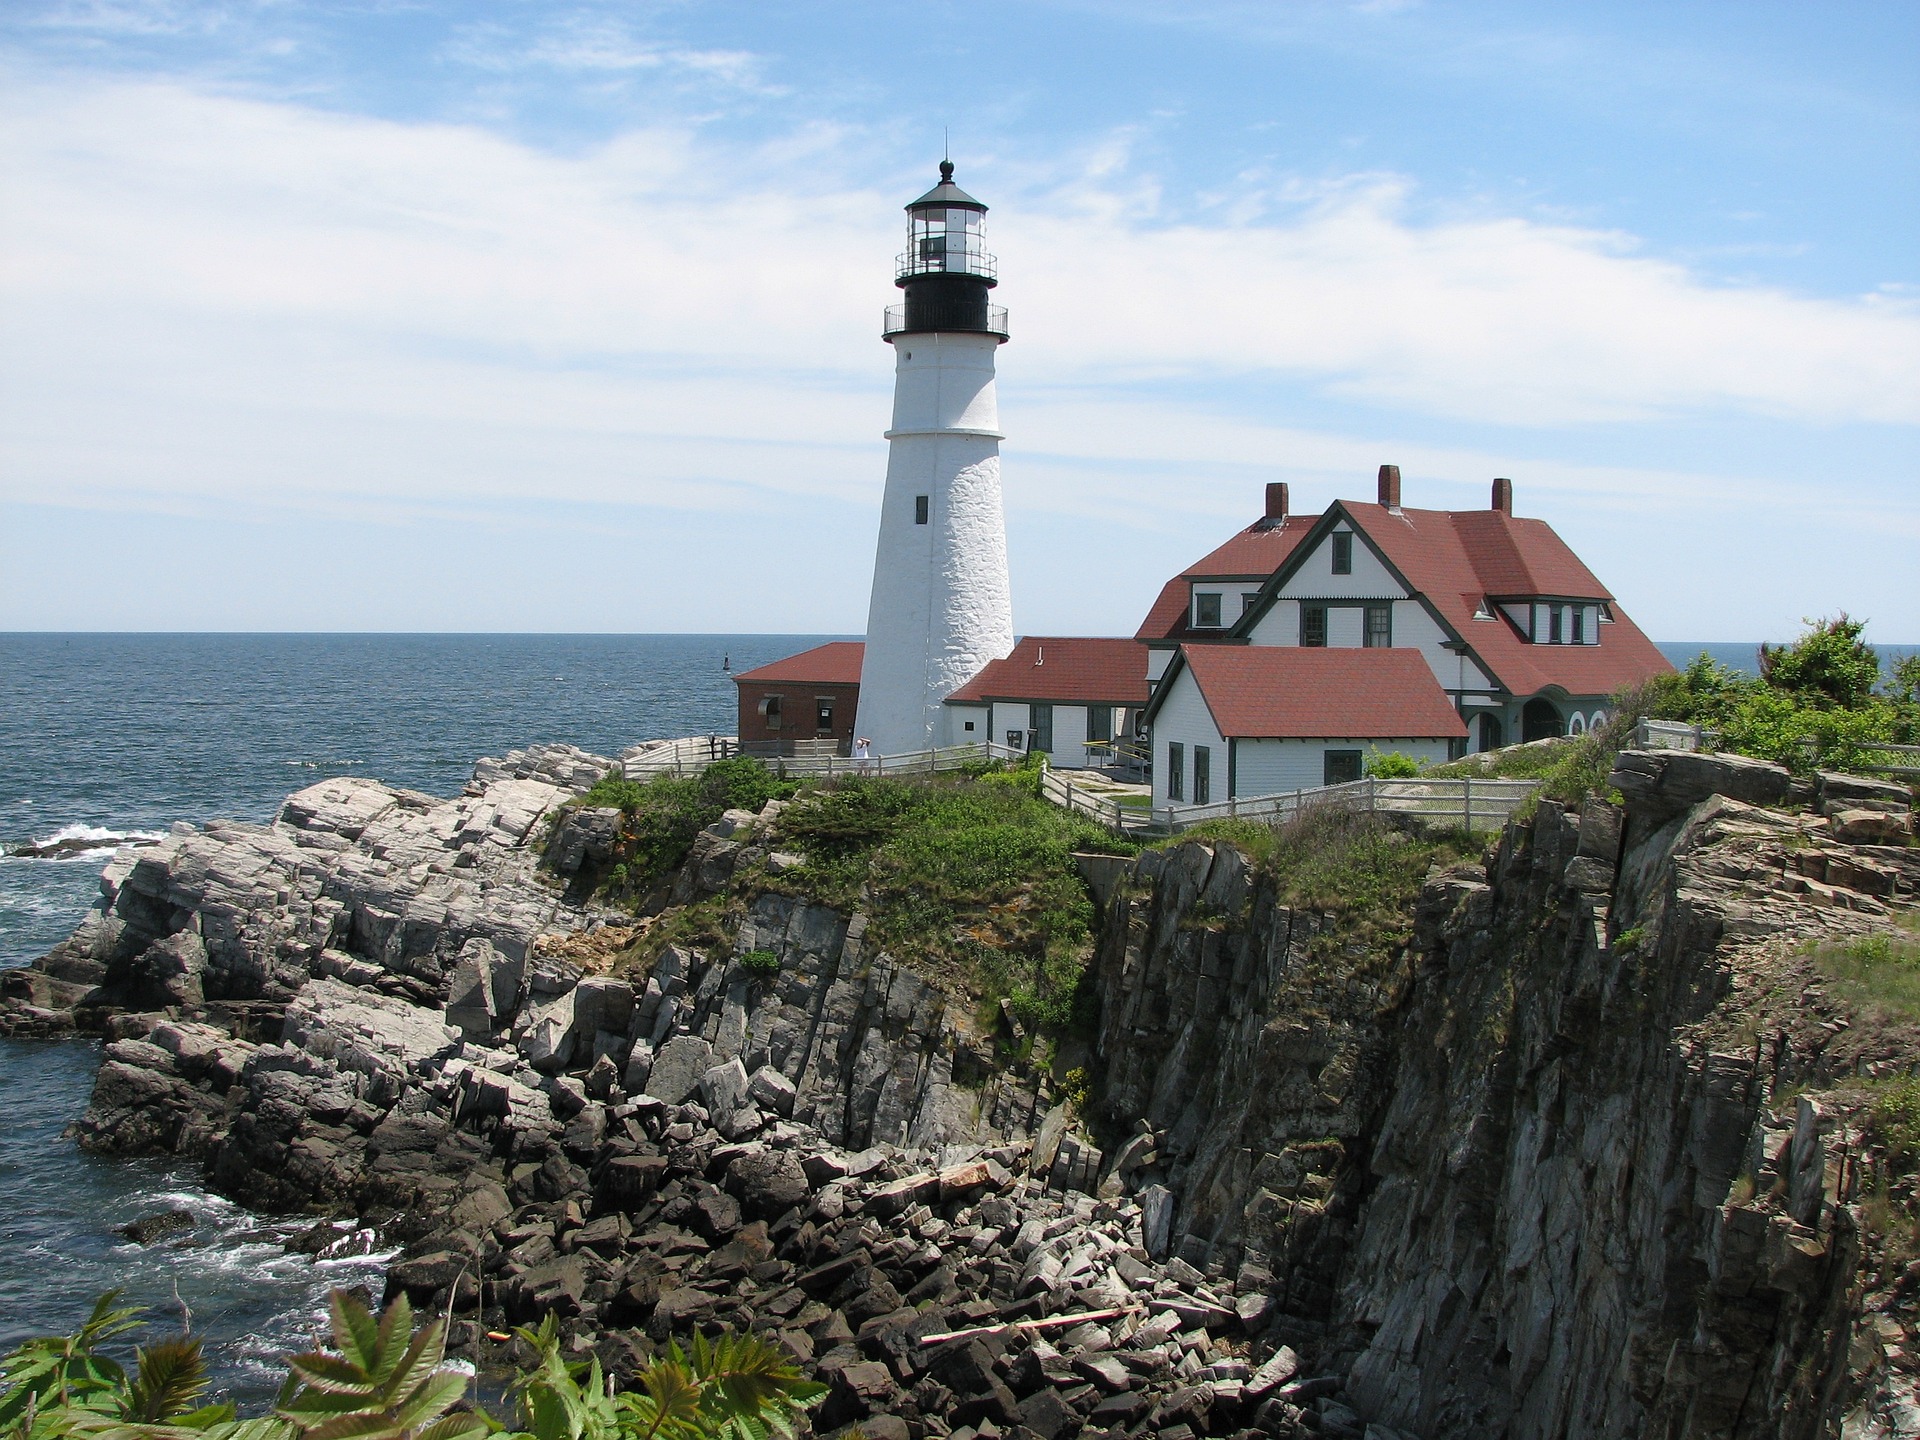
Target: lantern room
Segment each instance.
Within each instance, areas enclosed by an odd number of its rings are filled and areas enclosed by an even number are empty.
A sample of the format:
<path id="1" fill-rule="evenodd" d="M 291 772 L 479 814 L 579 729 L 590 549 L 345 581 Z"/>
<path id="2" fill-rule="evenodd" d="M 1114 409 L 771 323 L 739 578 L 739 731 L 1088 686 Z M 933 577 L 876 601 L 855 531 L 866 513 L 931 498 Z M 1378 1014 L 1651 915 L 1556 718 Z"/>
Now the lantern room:
<path id="1" fill-rule="evenodd" d="M 988 304 L 988 291 L 997 284 L 997 259 L 984 249 L 984 218 L 987 207 L 954 184 L 952 161 L 941 161 L 939 184 L 906 207 L 909 220 L 908 247 L 897 260 L 896 283 L 905 293 L 904 304 L 888 307 L 883 334 L 889 340 L 897 334 L 934 331 L 985 333 L 1006 339 L 1006 308 Z"/>

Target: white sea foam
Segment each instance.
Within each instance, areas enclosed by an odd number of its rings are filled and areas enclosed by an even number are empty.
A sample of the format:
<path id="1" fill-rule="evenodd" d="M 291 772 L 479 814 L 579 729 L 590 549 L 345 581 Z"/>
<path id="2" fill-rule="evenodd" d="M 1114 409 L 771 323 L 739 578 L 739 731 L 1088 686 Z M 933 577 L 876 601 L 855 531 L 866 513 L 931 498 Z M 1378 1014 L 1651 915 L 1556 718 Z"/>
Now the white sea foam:
<path id="1" fill-rule="evenodd" d="M 53 863 L 82 862 L 96 859 L 102 852 L 111 851 L 135 842 L 154 842 L 166 838 L 165 831 L 125 830 L 74 822 L 64 826 L 43 838 L 37 838 L 29 842 L 36 848 L 65 844 L 72 845 L 71 849 L 57 856 L 43 857 Z"/>

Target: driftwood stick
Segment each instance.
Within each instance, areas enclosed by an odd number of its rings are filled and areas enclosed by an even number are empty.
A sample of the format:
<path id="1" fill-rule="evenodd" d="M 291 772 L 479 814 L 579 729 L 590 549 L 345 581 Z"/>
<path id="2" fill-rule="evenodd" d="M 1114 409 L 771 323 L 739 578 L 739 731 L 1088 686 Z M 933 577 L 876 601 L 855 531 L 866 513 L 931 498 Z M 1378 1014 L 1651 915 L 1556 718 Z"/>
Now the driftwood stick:
<path id="1" fill-rule="evenodd" d="M 1146 1307 L 1136 1304 L 1126 1306 L 1016 1322 L 1004 1322 L 922 1337 L 921 1344 L 927 1345 L 963 1338 L 973 1338 L 1009 1330 L 1034 1330 L 1114 1318 L 1139 1311 Z"/>

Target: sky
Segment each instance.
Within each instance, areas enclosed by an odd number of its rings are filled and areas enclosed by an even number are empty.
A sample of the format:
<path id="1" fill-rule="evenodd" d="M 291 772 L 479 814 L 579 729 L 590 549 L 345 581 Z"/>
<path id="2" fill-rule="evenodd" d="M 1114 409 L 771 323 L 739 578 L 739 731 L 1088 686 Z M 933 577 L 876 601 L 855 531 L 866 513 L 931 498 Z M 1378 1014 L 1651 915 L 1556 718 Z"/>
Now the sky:
<path id="1" fill-rule="evenodd" d="M 910 201 L 949 145 L 963 186 L 985 202 L 1013 338 L 999 353 L 1003 459 L 1016 629 L 1025 634 L 1131 634 L 1162 582 L 1259 515 L 1266 481 L 1288 480 L 1296 511 L 1373 496 L 1377 466 L 1398 463 L 1409 506 L 1484 507 L 1492 476 L 1513 478 L 1517 512 L 1548 519 L 1656 640 L 1787 638 L 1805 617 L 1849 611 L 1882 643 L 1920 643 L 1920 17 L 1909 0 L 1548 5 L 1402 0 L 1022 0 L 1018 3 L 304 3 L 282 0 L 8 0 L 0 9 L 0 629 L 858 632 L 865 626 L 893 370 L 878 330 Z"/>

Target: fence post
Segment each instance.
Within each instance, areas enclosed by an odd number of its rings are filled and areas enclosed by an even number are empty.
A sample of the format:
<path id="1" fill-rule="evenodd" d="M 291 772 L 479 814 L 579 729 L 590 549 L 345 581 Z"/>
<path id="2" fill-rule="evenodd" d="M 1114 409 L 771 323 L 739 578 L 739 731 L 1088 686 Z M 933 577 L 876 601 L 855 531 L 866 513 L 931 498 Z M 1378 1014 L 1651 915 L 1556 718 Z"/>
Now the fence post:
<path id="1" fill-rule="evenodd" d="M 1463 777 L 1463 821 L 1465 830 L 1471 835 L 1473 828 L 1471 777 Z"/>

